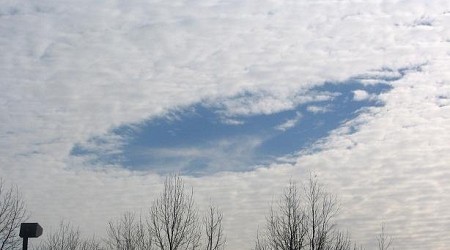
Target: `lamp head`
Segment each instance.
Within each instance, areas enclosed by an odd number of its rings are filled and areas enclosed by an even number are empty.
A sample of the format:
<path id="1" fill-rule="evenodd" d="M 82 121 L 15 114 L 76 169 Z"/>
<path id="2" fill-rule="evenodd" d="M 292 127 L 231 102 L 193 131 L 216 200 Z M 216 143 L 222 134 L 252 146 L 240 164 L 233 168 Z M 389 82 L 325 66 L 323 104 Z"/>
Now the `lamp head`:
<path id="1" fill-rule="evenodd" d="M 36 238 L 42 235 L 43 231 L 42 227 L 37 223 L 21 223 L 20 231 L 19 236 L 22 238 Z"/>

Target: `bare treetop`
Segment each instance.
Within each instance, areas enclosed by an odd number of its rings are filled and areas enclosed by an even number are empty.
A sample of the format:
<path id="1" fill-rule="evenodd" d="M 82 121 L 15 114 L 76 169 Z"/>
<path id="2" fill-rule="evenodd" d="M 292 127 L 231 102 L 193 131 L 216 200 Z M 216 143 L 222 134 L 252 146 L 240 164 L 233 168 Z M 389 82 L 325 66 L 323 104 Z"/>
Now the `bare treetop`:
<path id="1" fill-rule="evenodd" d="M 197 209 L 195 208 L 192 189 L 186 193 L 183 180 L 177 174 L 166 178 L 164 185 L 164 189 L 160 196 L 154 203 L 150 211 L 150 219 L 149 221 L 156 246 L 162 250 L 180 250 L 195 249 L 200 246 L 200 229 Z"/>
<path id="2" fill-rule="evenodd" d="M 385 229 L 385 225 L 384 222 L 381 226 L 381 231 L 379 235 L 377 236 L 378 248 L 380 250 L 386 250 L 391 249 L 392 242 L 392 238 L 387 234 Z"/>
<path id="3" fill-rule="evenodd" d="M 334 218 L 338 211 L 338 205 L 335 196 L 330 194 L 320 185 L 315 177 L 310 176 L 300 193 L 295 183 L 291 181 L 282 196 L 277 205 L 271 207 L 269 216 L 266 219 L 266 227 L 262 234 L 258 233 L 255 248 L 257 250 L 348 250 L 352 249 L 349 235 L 340 232 L 335 229 Z"/>
<path id="4" fill-rule="evenodd" d="M 152 249 L 153 245 L 153 241 L 150 228 L 148 224 L 144 222 L 141 216 L 137 218 L 136 214 L 131 212 L 126 212 L 120 219 L 116 221 L 110 221 L 109 226 L 107 230 L 107 237 L 106 243 L 109 249 L 126 250 L 148 250 Z"/>
<path id="5" fill-rule="evenodd" d="M 223 214 L 214 206 L 210 205 L 207 214 L 203 218 L 203 222 L 205 231 L 206 241 L 206 250 L 218 250 L 223 249 L 226 242 L 223 231 L 222 222 L 223 218 Z"/>

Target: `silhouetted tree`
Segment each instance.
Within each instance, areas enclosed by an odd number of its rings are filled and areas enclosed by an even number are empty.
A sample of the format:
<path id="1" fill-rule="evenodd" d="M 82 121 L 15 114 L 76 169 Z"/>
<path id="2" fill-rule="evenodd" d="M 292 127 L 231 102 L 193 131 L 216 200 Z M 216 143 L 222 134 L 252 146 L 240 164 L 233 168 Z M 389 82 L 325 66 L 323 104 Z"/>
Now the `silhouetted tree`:
<path id="1" fill-rule="evenodd" d="M 138 217 L 133 213 L 127 212 L 119 219 L 115 221 L 110 221 L 105 242 L 109 249 L 132 250 L 150 249 L 167 250 L 182 250 L 195 249 L 220 250 L 224 248 L 226 241 L 222 225 L 223 215 L 219 209 L 211 205 L 208 207 L 207 212 L 200 221 L 193 197 L 193 189 L 185 190 L 184 182 L 180 176 L 176 175 L 170 175 L 165 180 L 163 190 L 151 207 L 147 217 Z M 202 231 L 204 234 L 202 238 Z"/>
<path id="2" fill-rule="evenodd" d="M 200 228 L 197 209 L 194 207 L 193 193 L 192 189 L 186 193 L 183 181 L 178 175 L 173 175 L 166 178 L 163 191 L 151 208 L 150 213 L 149 223 L 151 227 L 152 236 L 154 239 L 157 249 L 166 250 L 198 249 L 200 246 Z"/>
<path id="3" fill-rule="evenodd" d="M 226 240 L 223 233 L 223 225 L 222 227 L 223 214 L 214 206 L 210 205 L 207 212 L 203 218 L 203 222 L 205 231 L 206 243 L 206 250 L 219 250 L 223 248 L 225 244 Z"/>
<path id="4" fill-rule="evenodd" d="M 267 229 L 267 236 L 268 238 L 267 243 L 271 249 L 283 250 L 304 249 L 307 232 L 305 213 L 302 209 L 298 192 L 297 187 L 293 182 L 290 182 L 289 186 L 284 192 L 281 199 L 278 204 L 277 209 L 272 205 L 270 210 L 270 214 L 268 218 Z"/>
<path id="5" fill-rule="evenodd" d="M 18 236 L 18 229 L 20 228 L 20 224 L 25 221 L 28 215 L 26 211 L 25 204 L 19 191 L 17 187 L 6 187 L 2 179 L 0 179 L 0 250 L 4 250 L 17 249 L 21 243 L 21 240 Z"/>
<path id="6" fill-rule="evenodd" d="M 107 250 L 102 247 L 102 244 L 93 237 L 91 238 L 86 240 L 82 240 L 82 241 L 79 248 L 81 250 Z"/>
<path id="7" fill-rule="evenodd" d="M 93 238 L 86 240 L 82 239 L 79 229 L 74 227 L 69 223 L 64 222 L 60 222 L 58 229 L 53 232 L 46 234 L 46 236 L 39 246 L 35 249 L 42 250 L 99 250 L 103 249 L 100 243 Z"/>
<path id="8" fill-rule="evenodd" d="M 310 176 L 307 185 L 304 186 L 305 200 L 305 225 L 307 228 L 307 237 L 309 245 L 309 249 L 314 250 L 321 250 L 331 248 L 333 247 L 333 237 L 335 224 L 333 220 L 338 211 L 338 206 L 336 197 L 325 191 L 322 185 L 317 181 L 316 177 Z"/>
<path id="9" fill-rule="evenodd" d="M 152 243 L 151 230 L 148 224 L 144 223 L 141 216 L 138 218 L 136 218 L 136 214 L 131 212 L 126 212 L 120 219 L 114 222 L 112 221 L 109 222 L 109 226 L 107 230 L 107 238 L 106 242 L 108 249 L 115 250 L 148 250 L 152 249 Z"/>
<path id="10" fill-rule="evenodd" d="M 267 238 L 265 237 L 261 237 L 260 234 L 259 230 L 258 230 L 256 238 L 255 246 L 254 250 L 270 250 L 269 245 L 267 242 Z"/>
<path id="11" fill-rule="evenodd" d="M 381 231 L 379 235 L 377 236 L 378 248 L 380 250 L 389 250 L 391 246 L 392 242 L 392 238 L 388 235 L 387 235 L 385 231 L 385 227 L 384 222 L 381 226 Z"/>
<path id="12" fill-rule="evenodd" d="M 353 248 L 349 236 L 338 231 L 335 227 L 334 218 L 338 211 L 338 206 L 336 197 L 325 191 L 322 185 L 317 181 L 316 177 L 310 176 L 308 182 L 303 186 L 302 193 L 300 193 L 295 183 L 291 181 L 276 206 L 271 206 L 270 213 L 266 220 L 266 225 L 265 230 L 262 234 L 258 233 L 255 248 L 257 250 L 299 250 L 303 249 L 312 250 L 349 250 Z"/>
<path id="13" fill-rule="evenodd" d="M 357 249 L 356 245 L 352 247 L 352 243 L 350 237 L 348 233 L 336 232 L 333 239 L 333 243 L 330 248 L 327 249 L 332 250 L 348 250 L 352 249 L 356 250 Z"/>

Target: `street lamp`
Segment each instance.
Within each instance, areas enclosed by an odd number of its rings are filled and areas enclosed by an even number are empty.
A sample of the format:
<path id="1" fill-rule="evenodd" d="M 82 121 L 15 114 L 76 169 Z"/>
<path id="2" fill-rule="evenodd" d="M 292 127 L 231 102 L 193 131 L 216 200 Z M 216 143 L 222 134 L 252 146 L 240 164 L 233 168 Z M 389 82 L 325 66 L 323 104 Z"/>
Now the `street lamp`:
<path id="1" fill-rule="evenodd" d="M 28 248 L 28 238 L 36 238 L 42 235 L 43 231 L 42 227 L 37 223 L 21 223 L 20 231 L 19 235 L 22 239 L 23 237 L 23 250 L 27 250 Z"/>

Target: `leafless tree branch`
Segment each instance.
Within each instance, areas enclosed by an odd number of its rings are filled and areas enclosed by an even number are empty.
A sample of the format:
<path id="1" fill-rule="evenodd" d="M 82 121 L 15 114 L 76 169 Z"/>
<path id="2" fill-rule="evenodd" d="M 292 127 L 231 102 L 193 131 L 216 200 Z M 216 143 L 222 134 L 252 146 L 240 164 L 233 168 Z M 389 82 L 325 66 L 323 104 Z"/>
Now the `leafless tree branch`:
<path id="1" fill-rule="evenodd" d="M 306 226 L 308 229 L 307 237 L 309 242 L 309 249 L 314 250 L 323 250 L 331 247 L 335 225 L 333 220 L 339 210 L 336 197 L 326 192 L 322 185 L 318 182 L 317 177 L 311 175 L 307 183 L 304 187 L 306 210 L 305 208 Z"/>
<path id="2" fill-rule="evenodd" d="M 391 246 L 392 242 L 392 238 L 388 235 L 386 234 L 385 227 L 384 223 L 382 223 L 381 230 L 380 234 L 377 236 L 378 248 L 380 250 L 389 250 Z"/>
<path id="3" fill-rule="evenodd" d="M 17 249 L 22 241 L 18 236 L 18 230 L 22 222 L 27 219 L 28 215 L 26 211 L 25 204 L 19 191 L 17 187 L 5 187 L 4 183 L 2 179 L 0 179 L 0 250 L 4 250 Z"/>
<path id="4" fill-rule="evenodd" d="M 258 233 L 255 249 L 260 250 L 299 250 L 303 249 L 312 250 L 349 250 L 353 248 L 348 234 L 340 233 L 335 227 L 334 218 L 339 210 L 336 197 L 326 192 L 324 188 L 317 181 L 316 177 L 310 176 L 308 182 L 303 186 L 302 193 L 299 192 L 295 183 L 291 181 L 285 190 L 277 206 L 272 205 L 269 215 L 266 219 L 266 229 L 263 235 Z"/>
<path id="5" fill-rule="evenodd" d="M 81 239 L 81 234 L 78 228 L 75 228 L 69 223 L 62 221 L 59 226 L 57 230 L 53 232 L 48 234 L 41 244 L 34 249 L 41 250 L 102 250 L 101 244 L 93 238 L 87 240 Z"/>
<path id="6" fill-rule="evenodd" d="M 203 222 L 205 230 L 206 242 L 206 250 L 219 250 L 223 248 L 227 239 L 224 238 L 222 222 L 223 218 L 223 214 L 214 206 L 210 205 L 207 214 L 203 218 Z"/>
<path id="7" fill-rule="evenodd" d="M 156 248 L 163 250 L 180 250 L 197 249 L 200 245 L 200 230 L 197 210 L 194 205 L 193 195 L 193 191 L 185 192 L 183 180 L 177 175 L 173 175 L 166 178 L 164 185 L 164 189 L 160 196 L 155 202 L 151 208 L 149 222 L 151 226 L 152 235 L 155 241 Z"/>
<path id="8" fill-rule="evenodd" d="M 106 243 L 109 249 L 120 250 L 148 250 L 152 249 L 152 240 L 150 228 L 147 225 L 149 224 L 144 223 L 141 216 L 136 220 L 136 214 L 131 212 L 126 212 L 119 220 L 115 221 L 110 221 L 109 226 L 107 230 L 107 238 Z"/>

